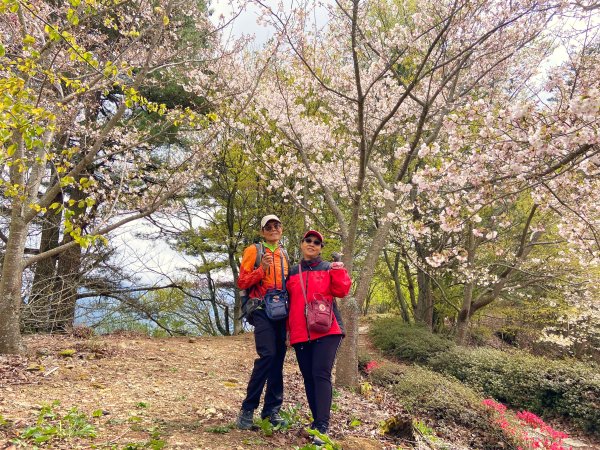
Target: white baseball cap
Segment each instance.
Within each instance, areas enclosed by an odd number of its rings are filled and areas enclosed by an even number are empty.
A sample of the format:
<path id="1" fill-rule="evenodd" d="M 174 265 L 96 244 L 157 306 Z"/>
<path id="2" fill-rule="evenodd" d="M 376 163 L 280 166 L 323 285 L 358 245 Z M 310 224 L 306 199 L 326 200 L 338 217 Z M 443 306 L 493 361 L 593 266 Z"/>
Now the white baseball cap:
<path id="1" fill-rule="evenodd" d="M 261 229 L 264 228 L 269 221 L 273 221 L 273 220 L 278 222 L 281 223 L 281 220 L 275 215 L 271 214 L 264 216 L 261 220 Z"/>

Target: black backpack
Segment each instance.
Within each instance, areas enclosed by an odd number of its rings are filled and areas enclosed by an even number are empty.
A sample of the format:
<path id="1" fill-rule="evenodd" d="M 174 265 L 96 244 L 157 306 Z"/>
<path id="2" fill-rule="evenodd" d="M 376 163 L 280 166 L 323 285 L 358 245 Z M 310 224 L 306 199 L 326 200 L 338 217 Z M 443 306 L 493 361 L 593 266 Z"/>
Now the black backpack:
<path id="1" fill-rule="evenodd" d="M 241 308 L 242 314 L 239 316 L 241 321 L 246 315 L 246 305 L 250 297 L 251 288 L 245 289 L 240 290 L 241 304 Z M 255 243 L 254 246 L 256 247 L 257 251 L 256 257 L 254 265 L 254 269 L 257 269 L 260 265 L 263 256 L 265 252 L 264 248 L 264 244 L 262 243 Z M 285 249 L 281 245 L 280 248 L 282 253 L 286 260 L 289 269 L 290 265 L 288 254 Z"/>

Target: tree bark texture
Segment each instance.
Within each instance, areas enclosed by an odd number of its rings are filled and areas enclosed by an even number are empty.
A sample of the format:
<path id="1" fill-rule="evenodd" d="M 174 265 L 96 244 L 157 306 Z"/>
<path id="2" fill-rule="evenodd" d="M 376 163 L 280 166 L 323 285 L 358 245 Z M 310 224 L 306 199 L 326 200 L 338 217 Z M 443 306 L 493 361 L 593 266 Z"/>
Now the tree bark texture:
<path id="1" fill-rule="evenodd" d="M 338 353 L 336 368 L 335 384 L 338 386 L 358 386 L 358 360 L 357 351 L 359 334 L 358 329 L 360 312 L 360 308 L 355 298 L 350 296 L 341 301 L 340 307 L 343 317 L 346 336 L 343 340 Z"/>
<path id="2" fill-rule="evenodd" d="M 460 311 L 458 315 L 456 340 L 458 344 L 463 345 L 466 340 L 473 299 L 474 283 L 473 279 L 465 284 L 463 296 L 463 303 Z M 467 237 L 466 235 L 467 265 L 471 272 L 474 266 L 476 243 L 473 234 L 473 228 L 470 222 L 466 229 Z"/>
<path id="3" fill-rule="evenodd" d="M 15 354 L 24 352 L 25 348 L 20 333 L 20 319 L 22 276 L 22 259 L 27 237 L 28 225 L 20 216 L 21 205 L 13 208 L 8 240 L 2 267 L 2 276 L 0 282 L 0 354 Z"/>
<path id="4" fill-rule="evenodd" d="M 394 260 L 394 265 L 390 260 L 388 252 L 384 249 L 383 253 L 385 258 L 386 264 L 394 282 L 394 286 L 397 300 L 399 305 L 402 316 L 404 321 L 408 323 L 410 322 L 410 317 L 405 297 L 402 291 L 402 286 L 400 280 L 399 266 L 400 260 L 400 252 L 396 253 Z"/>
<path id="5" fill-rule="evenodd" d="M 430 275 L 418 268 L 417 277 L 418 292 L 417 299 L 417 308 L 415 312 L 415 319 L 420 322 L 425 324 L 431 330 L 433 330 L 433 315 L 434 303 Z"/>
<path id="6" fill-rule="evenodd" d="M 346 339 L 340 353 L 340 364 L 338 368 L 339 375 L 336 375 L 336 385 L 347 387 L 357 387 L 359 379 L 358 374 L 358 324 L 360 313 L 369 294 L 369 289 L 375 270 L 378 258 L 387 240 L 392 223 L 391 221 L 385 221 L 377 230 L 372 242 L 361 272 L 359 278 L 353 300 L 347 298 L 345 307 L 342 311 L 344 320 L 346 324 Z M 344 263 L 346 263 L 346 258 L 351 258 L 353 253 L 346 249 L 348 242 L 344 242 Z M 352 245 L 348 245 L 350 249 L 354 250 L 353 240 Z M 356 221 L 351 228 L 358 225 Z"/>
<path id="7" fill-rule="evenodd" d="M 50 312 L 52 308 L 52 300 L 54 296 L 58 255 L 56 256 L 47 258 L 36 263 L 34 271 L 34 276 L 30 298 L 23 312 L 23 327 L 25 332 L 50 332 L 49 325 Z M 42 253 L 59 246 L 60 226 L 62 219 L 62 212 L 57 212 L 54 210 L 49 210 L 42 216 L 42 231 L 39 252 Z M 54 198 L 54 202 L 61 203 L 63 202 L 62 192 Z"/>

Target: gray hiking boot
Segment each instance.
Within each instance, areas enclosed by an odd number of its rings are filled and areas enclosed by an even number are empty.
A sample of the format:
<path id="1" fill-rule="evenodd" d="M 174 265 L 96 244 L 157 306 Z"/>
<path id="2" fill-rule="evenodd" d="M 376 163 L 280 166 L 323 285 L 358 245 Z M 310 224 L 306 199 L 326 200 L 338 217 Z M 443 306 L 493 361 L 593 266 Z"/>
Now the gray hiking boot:
<path id="1" fill-rule="evenodd" d="M 316 446 L 316 447 L 320 447 L 326 444 L 326 443 L 322 438 L 317 435 L 313 435 L 312 438 L 312 444 Z M 311 428 L 318 431 L 321 435 L 326 435 L 328 430 L 323 427 L 315 427 L 313 422 L 313 424 L 311 424 Z"/>
<path id="2" fill-rule="evenodd" d="M 312 440 L 312 444 L 318 447 L 325 445 L 325 441 L 321 439 L 321 438 L 317 436 L 313 436 Z"/>
<path id="3" fill-rule="evenodd" d="M 288 425 L 287 421 L 278 413 L 280 412 L 274 412 L 269 415 L 264 417 L 264 418 L 268 418 L 270 423 L 275 427 L 277 426 L 284 427 Z"/>
<path id="4" fill-rule="evenodd" d="M 254 410 L 244 410 L 242 409 L 239 414 L 236 422 L 237 428 L 244 430 L 250 430 L 253 426 L 253 422 Z"/>

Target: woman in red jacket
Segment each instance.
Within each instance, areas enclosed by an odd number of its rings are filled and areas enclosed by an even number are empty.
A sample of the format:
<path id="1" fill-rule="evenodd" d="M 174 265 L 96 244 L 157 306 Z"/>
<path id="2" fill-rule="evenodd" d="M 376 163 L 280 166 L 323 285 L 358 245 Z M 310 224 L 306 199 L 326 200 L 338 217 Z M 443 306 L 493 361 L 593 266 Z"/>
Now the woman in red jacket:
<path id="1" fill-rule="evenodd" d="M 350 292 L 351 280 L 346 270 L 341 262 L 330 263 L 322 260 L 320 256 L 324 243 L 322 235 L 318 231 L 310 230 L 304 236 L 301 243 L 302 260 L 299 264 L 291 268 L 286 285 L 290 298 L 290 312 L 288 320 L 290 343 L 295 350 L 299 367 L 303 377 L 308 402 L 313 418 L 312 428 L 324 434 L 328 431 L 332 398 L 332 387 L 331 374 L 337 350 L 344 334 L 342 320 L 333 297 L 343 298 Z M 323 299 L 330 303 L 333 311 L 330 329 L 317 332 L 309 330 L 306 312 L 309 303 Z M 312 443 L 319 445 L 325 444 L 322 440 L 315 436 Z"/>

